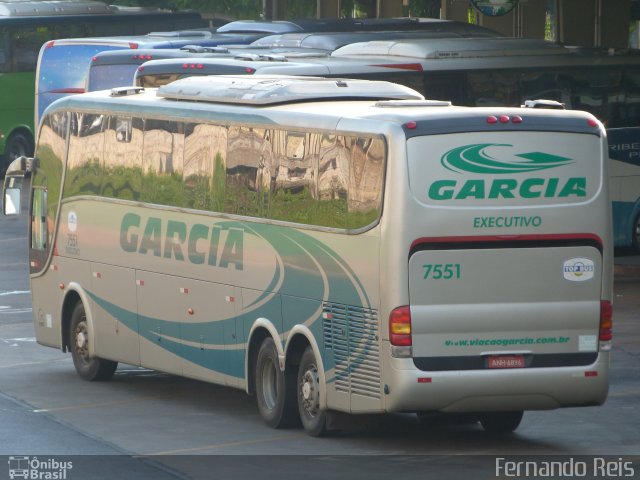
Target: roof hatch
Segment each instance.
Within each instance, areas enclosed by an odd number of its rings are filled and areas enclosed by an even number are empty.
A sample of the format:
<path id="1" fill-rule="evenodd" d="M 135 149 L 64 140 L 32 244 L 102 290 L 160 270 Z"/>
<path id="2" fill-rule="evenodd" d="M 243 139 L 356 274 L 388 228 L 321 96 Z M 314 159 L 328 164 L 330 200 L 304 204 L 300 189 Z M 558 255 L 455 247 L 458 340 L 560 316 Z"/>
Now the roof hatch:
<path id="1" fill-rule="evenodd" d="M 421 94 L 407 87 L 389 82 L 345 79 L 330 79 L 318 77 L 270 76 L 237 76 L 213 75 L 188 77 L 160 87 L 156 93 L 160 97 L 176 100 L 187 100 L 220 103 L 266 105 L 310 101 L 355 100 L 425 100 Z"/>

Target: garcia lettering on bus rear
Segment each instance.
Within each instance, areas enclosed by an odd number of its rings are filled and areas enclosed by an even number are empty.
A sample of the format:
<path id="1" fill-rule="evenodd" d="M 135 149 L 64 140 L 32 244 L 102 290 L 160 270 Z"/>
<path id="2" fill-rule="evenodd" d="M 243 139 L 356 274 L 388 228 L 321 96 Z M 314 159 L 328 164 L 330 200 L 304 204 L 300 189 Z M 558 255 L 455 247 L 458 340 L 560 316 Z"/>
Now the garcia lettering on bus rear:
<path id="1" fill-rule="evenodd" d="M 446 171 L 461 175 L 461 178 L 453 178 L 435 179 L 428 185 L 427 192 L 428 199 L 436 202 L 452 200 L 509 200 L 513 199 L 526 201 L 536 199 L 584 199 L 587 195 L 587 177 L 581 175 L 561 176 L 562 170 L 573 171 L 565 168 L 575 163 L 574 159 L 561 155 L 538 151 L 517 152 L 512 144 L 476 143 L 450 149 L 441 156 L 440 163 Z M 553 174 L 546 176 L 541 174 L 548 171 Z"/>

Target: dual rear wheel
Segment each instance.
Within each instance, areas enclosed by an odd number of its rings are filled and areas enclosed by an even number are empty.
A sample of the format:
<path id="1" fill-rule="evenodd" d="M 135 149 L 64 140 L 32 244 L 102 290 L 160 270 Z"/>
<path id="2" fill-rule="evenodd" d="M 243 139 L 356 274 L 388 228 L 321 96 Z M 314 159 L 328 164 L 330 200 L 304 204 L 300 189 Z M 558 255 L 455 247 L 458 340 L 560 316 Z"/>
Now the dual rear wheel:
<path id="1" fill-rule="evenodd" d="M 311 347 L 307 347 L 300 360 L 297 371 L 287 369 L 283 372 L 280 367 L 278 355 L 274 340 L 268 336 L 263 342 L 257 355 L 255 375 L 255 388 L 259 413 L 268 425 L 275 428 L 288 428 L 301 423 L 305 430 L 312 436 L 322 436 L 326 431 L 326 412 L 320 409 L 320 382 L 317 362 Z"/>

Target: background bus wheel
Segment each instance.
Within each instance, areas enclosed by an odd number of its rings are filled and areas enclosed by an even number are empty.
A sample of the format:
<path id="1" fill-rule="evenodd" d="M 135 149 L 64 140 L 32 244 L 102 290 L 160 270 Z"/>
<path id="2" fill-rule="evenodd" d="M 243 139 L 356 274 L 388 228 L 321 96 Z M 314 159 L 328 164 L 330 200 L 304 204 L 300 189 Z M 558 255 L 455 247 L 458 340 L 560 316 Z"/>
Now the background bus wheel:
<path id="1" fill-rule="evenodd" d="M 298 372 L 297 391 L 298 408 L 303 427 L 309 435 L 317 437 L 327 434 L 327 412 L 320 409 L 320 382 L 317 364 L 313 351 L 311 347 L 307 347 L 301 359 Z"/>
<path id="2" fill-rule="evenodd" d="M 8 139 L 5 145 L 5 155 L 7 158 L 9 164 L 16 158 L 23 156 L 31 156 L 32 150 L 31 142 L 23 133 L 13 133 Z"/>
<path id="3" fill-rule="evenodd" d="M 80 301 L 75 307 L 72 314 L 69 343 L 75 368 L 79 376 L 84 379 L 90 381 L 97 381 L 106 380 L 112 377 L 117 367 L 117 362 L 112 361 L 89 356 L 89 343 L 88 326 L 84 306 Z"/>
<path id="4" fill-rule="evenodd" d="M 256 383 L 255 387 L 258 409 L 261 416 L 268 425 L 274 428 L 286 428 L 294 425 L 296 420 L 295 409 L 295 378 L 290 374 L 283 373 L 280 368 L 276 346 L 272 338 L 268 337 L 261 344 L 256 363 Z"/>
<path id="5" fill-rule="evenodd" d="M 489 433 L 502 434 L 511 433 L 517 429 L 523 417 L 523 411 L 517 411 L 513 412 L 509 411 L 510 412 L 492 412 L 481 414 L 480 418 L 480 422 L 485 431 Z"/>

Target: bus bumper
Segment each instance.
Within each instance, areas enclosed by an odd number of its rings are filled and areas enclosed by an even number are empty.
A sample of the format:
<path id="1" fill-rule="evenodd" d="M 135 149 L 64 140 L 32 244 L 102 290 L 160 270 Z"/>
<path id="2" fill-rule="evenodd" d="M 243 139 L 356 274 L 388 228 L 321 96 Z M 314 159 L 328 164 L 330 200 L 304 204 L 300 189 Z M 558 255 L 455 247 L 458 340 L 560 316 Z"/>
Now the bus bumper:
<path id="1" fill-rule="evenodd" d="M 595 363 L 587 366 L 570 367 L 455 371 L 421 371 L 415 367 L 412 359 L 401 359 L 391 358 L 387 370 L 390 374 L 385 386 L 385 410 L 389 412 L 427 412 L 431 411 L 452 412 L 510 411 L 523 410 L 545 410 L 565 407 L 601 405 L 606 400 L 609 382 L 609 352 L 600 352 Z"/>

